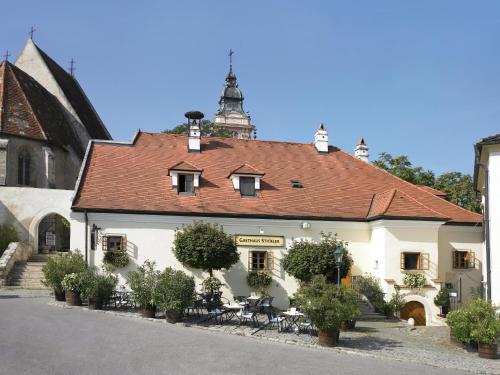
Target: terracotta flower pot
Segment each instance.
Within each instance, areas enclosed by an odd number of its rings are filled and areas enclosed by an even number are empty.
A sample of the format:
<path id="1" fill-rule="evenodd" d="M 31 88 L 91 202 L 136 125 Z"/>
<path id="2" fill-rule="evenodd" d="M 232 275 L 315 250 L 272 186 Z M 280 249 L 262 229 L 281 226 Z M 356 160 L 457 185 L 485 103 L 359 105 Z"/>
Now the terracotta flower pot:
<path id="1" fill-rule="evenodd" d="M 103 301 L 100 299 L 89 299 L 88 304 L 88 308 L 92 310 L 102 310 L 103 308 Z"/>
<path id="2" fill-rule="evenodd" d="M 479 357 L 483 358 L 492 359 L 496 359 L 497 357 L 497 353 L 498 349 L 497 344 L 479 344 L 478 349 L 478 351 Z"/>
<path id="3" fill-rule="evenodd" d="M 177 323 L 182 321 L 182 314 L 178 312 L 166 312 L 165 315 L 167 322 L 172 323 Z"/>
<path id="4" fill-rule="evenodd" d="M 81 298 L 79 292 L 75 292 L 70 290 L 66 290 L 65 295 L 66 303 L 71 306 L 81 306 L 82 304 Z"/>
<path id="5" fill-rule="evenodd" d="M 339 335 L 339 330 L 320 330 L 318 333 L 319 340 L 319 344 L 322 346 L 332 347 L 336 346 L 338 341 Z"/>
<path id="6" fill-rule="evenodd" d="M 156 316 L 156 306 L 149 306 L 147 307 L 143 307 L 141 311 L 141 313 L 142 317 L 149 318 L 155 318 Z"/>
<path id="7" fill-rule="evenodd" d="M 54 296 L 56 301 L 65 301 L 65 292 L 63 291 L 54 290 Z"/>

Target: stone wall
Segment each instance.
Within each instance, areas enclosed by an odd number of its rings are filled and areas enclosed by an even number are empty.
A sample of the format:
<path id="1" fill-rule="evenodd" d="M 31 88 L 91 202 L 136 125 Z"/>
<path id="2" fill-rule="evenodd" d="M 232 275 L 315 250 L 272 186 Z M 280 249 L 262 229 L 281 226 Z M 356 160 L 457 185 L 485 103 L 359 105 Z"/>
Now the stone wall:
<path id="1" fill-rule="evenodd" d="M 25 261 L 31 256 L 32 252 L 32 248 L 28 245 L 18 242 L 14 242 L 9 244 L 9 245 L 0 258 L 0 287 L 5 286 L 8 276 L 11 270 L 15 263 L 21 261 Z"/>

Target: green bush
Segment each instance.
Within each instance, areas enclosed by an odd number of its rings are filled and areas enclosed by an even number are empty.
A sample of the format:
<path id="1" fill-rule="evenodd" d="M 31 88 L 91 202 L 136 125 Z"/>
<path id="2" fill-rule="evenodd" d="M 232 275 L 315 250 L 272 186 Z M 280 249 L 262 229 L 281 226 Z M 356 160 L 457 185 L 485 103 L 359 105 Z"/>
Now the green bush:
<path id="1" fill-rule="evenodd" d="M 393 293 L 390 300 L 386 303 L 385 308 L 385 312 L 388 312 L 392 314 L 399 312 L 404 307 L 406 303 L 405 299 L 401 296 L 399 291 L 400 290 L 396 289 L 395 293 Z"/>
<path id="2" fill-rule="evenodd" d="M 159 301 L 159 297 L 157 292 L 157 288 L 161 273 L 160 271 L 155 269 L 155 263 L 148 260 L 136 270 L 128 273 L 128 283 L 134 294 L 135 301 L 139 303 L 142 308 L 152 308 L 156 307 Z"/>
<path id="3" fill-rule="evenodd" d="M 315 276 L 310 283 L 303 284 L 296 295 L 296 300 L 301 310 L 311 319 L 313 323 L 320 331 L 339 330 L 343 323 L 353 321 L 359 316 L 359 311 L 357 303 L 357 295 L 353 290 L 343 287 L 339 288 L 335 285 L 328 282 L 324 276 Z"/>
<path id="4" fill-rule="evenodd" d="M 469 343 L 474 342 L 482 344 L 494 344 L 500 333 L 500 322 L 496 314 L 496 308 L 491 302 L 480 299 L 475 299 L 466 304 L 462 305 L 459 309 L 448 313 L 447 318 L 447 323 L 450 327 L 450 332 L 456 339 L 465 343 Z"/>
<path id="5" fill-rule="evenodd" d="M 195 289 L 195 285 L 194 278 L 181 271 L 175 270 L 169 267 L 168 266 L 160 276 L 157 288 L 158 298 L 157 306 L 168 314 L 181 315 L 188 306 L 192 303 Z"/>
<path id="6" fill-rule="evenodd" d="M 360 276 L 357 278 L 354 286 L 357 291 L 368 299 L 373 306 L 377 312 L 382 313 L 386 311 L 386 304 L 384 298 L 384 293 L 381 287 L 379 279 L 371 275 L 367 274 L 367 275 Z"/>
<path id="7" fill-rule="evenodd" d="M 426 278 L 424 274 L 422 273 L 415 273 L 411 272 L 413 273 L 406 273 L 403 277 L 403 282 L 404 286 L 409 288 L 412 289 L 420 289 L 424 287 L 426 282 Z"/>
<path id="8" fill-rule="evenodd" d="M 7 224 L 2 224 L 4 225 L 0 225 L 0 256 L 2 255 L 4 251 L 5 251 L 10 243 L 19 241 L 18 240 L 18 234 L 14 226 Z"/>
<path id="9" fill-rule="evenodd" d="M 201 269 L 209 272 L 210 276 L 213 276 L 213 270 L 228 269 L 239 261 L 239 254 L 234 239 L 228 234 L 224 232 L 222 227 L 216 224 L 212 224 L 199 222 L 194 222 L 193 224 L 185 226 L 182 231 L 177 231 L 175 235 L 174 248 L 173 250 L 176 257 L 181 263 L 191 267 Z"/>
<path id="10" fill-rule="evenodd" d="M 322 232 L 322 240 L 318 243 L 310 241 L 294 241 L 288 252 L 283 258 L 281 262 L 285 271 L 292 276 L 303 282 L 308 282 L 316 275 L 322 275 L 326 277 L 329 282 L 337 283 L 337 266 L 335 258 L 335 252 L 339 247 L 344 253 L 340 270 L 341 278 L 345 277 L 348 273 L 352 264 L 352 259 L 347 250 L 347 243 L 338 239 L 330 233 L 326 234 Z"/>
<path id="11" fill-rule="evenodd" d="M 115 268 L 122 268 L 126 267 L 129 263 L 130 259 L 128 255 L 125 251 L 108 251 L 104 253 L 103 261 L 104 263 L 111 266 Z"/>
<path id="12" fill-rule="evenodd" d="M 272 277 L 268 273 L 264 272 L 250 272 L 247 276 L 247 284 L 252 288 L 256 289 L 263 296 L 268 294 L 268 290 L 272 283 Z"/>
<path id="13" fill-rule="evenodd" d="M 82 288 L 84 273 L 85 272 L 82 272 L 78 273 L 72 273 L 65 275 L 61 284 L 64 291 L 66 291 L 70 290 L 74 292 L 80 292 Z"/>
<path id="14" fill-rule="evenodd" d="M 81 293 L 82 297 L 90 300 L 106 302 L 112 295 L 118 282 L 117 277 L 109 273 L 99 273 L 97 269 L 94 267 L 88 269 L 81 274 Z"/>
<path id="15" fill-rule="evenodd" d="M 59 255 L 49 257 L 46 264 L 41 268 L 44 275 L 44 284 L 49 287 L 53 288 L 56 292 L 60 293 L 64 290 L 62 283 L 65 276 L 72 273 L 79 273 L 87 269 L 87 265 L 83 257 L 80 252 L 70 252 Z"/>
<path id="16" fill-rule="evenodd" d="M 434 302 L 436 306 L 445 307 L 450 307 L 450 296 L 448 288 L 441 288 L 438 293 L 434 298 Z"/>

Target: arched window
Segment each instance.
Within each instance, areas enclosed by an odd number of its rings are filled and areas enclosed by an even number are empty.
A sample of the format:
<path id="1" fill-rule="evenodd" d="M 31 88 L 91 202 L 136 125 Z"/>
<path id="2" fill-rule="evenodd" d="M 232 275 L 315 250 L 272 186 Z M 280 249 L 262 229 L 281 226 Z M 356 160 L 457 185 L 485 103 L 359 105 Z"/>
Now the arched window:
<path id="1" fill-rule="evenodd" d="M 29 185 L 30 183 L 30 166 L 31 160 L 30 155 L 27 151 L 23 151 L 19 154 L 18 159 L 18 184 L 21 185 Z"/>

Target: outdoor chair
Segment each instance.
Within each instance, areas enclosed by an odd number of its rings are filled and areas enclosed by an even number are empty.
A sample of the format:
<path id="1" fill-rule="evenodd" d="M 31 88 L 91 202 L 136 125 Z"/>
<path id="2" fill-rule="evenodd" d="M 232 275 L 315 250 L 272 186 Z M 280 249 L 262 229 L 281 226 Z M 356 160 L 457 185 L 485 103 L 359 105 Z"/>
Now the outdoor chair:
<path id="1" fill-rule="evenodd" d="M 309 318 L 305 317 L 299 321 L 299 331 L 307 331 L 311 337 L 314 331 L 315 330 L 312 322 Z"/>
<path id="2" fill-rule="evenodd" d="M 259 312 L 262 313 L 272 308 L 272 302 L 274 298 L 275 297 L 266 297 L 262 299 L 261 299 L 258 304 Z"/>
<path id="3" fill-rule="evenodd" d="M 223 320 L 223 316 L 226 312 L 227 311 L 220 306 L 208 303 L 207 303 L 205 307 L 207 309 L 207 313 L 208 317 L 205 321 L 209 321 L 213 319 L 214 319 L 216 323 L 222 324 Z"/>
<path id="4" fill-rule="evenodd" d="M 264 327 L 266 330 L 275 327 L 278 329 L 278 332 L 281 332 L 282 328 L 282 323 L 284 319 L 284 318 L 278 315 L 273 311 L 270 310 L 267 312 L 268 322 Z"/>
<path id="5" fill-rule="evenodd" d="M 240 320 L 240 324 L 246 323 L 251 321 L 254 327 L 256 327 L 258 326 L 258 322 L 256 314 L 254 312 L 244 309 L 242 310 L 236 314 L 239 318 Z"/>
<path id="6" fill-rule="evenodd" d="M 192 305 L 186 308 L 186 315 L 190 316 L 190 313 L 196 314 L 196 316 L 200 317 L 200 311 L 202 310 L 203 306 L 203 299 L 199 298 L 198 299 L 196 295 L 195 298 L 193 301 Z"/>

